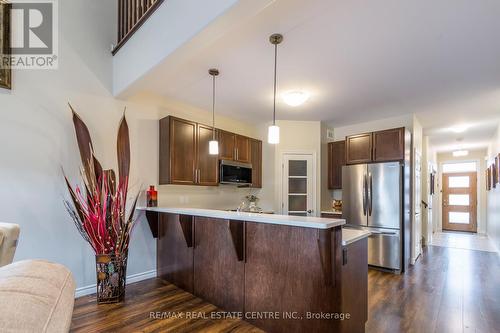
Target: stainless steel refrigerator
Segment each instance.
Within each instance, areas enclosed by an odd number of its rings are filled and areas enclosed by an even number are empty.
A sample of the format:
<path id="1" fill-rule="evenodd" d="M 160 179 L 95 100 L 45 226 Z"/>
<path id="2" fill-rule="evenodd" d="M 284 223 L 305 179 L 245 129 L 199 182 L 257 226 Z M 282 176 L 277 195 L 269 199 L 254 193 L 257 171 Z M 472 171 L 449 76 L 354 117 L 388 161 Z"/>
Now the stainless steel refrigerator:
<path id="1" fill-rule="evenodd" d="M 405 241 L 409 242 L 405 233 L 405 228 L 409 227 L 410 210 L 409 205 L 409 183 L 406 178 L 408 174 L 405 163 L 399 162 L 364 164 L 344 166 L 342 172 L 343 217 L 346 221 L 347 227 L 361 228 L 368 230 L 373 234 L 368 238 L 368 261 L 369 265 L 385 268 L 399 273 L 405 270 Z"/>

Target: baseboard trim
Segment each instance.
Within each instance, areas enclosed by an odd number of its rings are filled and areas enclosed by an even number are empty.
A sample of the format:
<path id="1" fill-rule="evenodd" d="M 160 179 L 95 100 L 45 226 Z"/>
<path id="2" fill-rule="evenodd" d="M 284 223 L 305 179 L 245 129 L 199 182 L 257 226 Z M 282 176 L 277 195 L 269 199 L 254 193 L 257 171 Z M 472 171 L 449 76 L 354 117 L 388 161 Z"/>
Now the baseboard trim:
<path id="1" fill-rule="evenodd" d="M 156 277 L 156 270 L 152 270 L 148 271 L 135 274 L 129 275 L 127 276 L 126 280 L 126 284 L 129 284 Z M 91 285 L 77 288 L 76 289 L 75 294 L 75 298 L 76 298 L 88 295 L 93 294 L 96 292 L 96 284 Z"/>

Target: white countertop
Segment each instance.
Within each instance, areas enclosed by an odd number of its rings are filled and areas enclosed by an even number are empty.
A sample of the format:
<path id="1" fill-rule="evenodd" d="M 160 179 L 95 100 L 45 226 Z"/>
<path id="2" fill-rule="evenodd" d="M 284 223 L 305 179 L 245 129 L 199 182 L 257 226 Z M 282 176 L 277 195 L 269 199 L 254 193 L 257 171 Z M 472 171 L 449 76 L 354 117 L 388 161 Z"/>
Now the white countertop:
<path id="1" fill-rule="evenodd" d="M 345 246 L 367 237 L 371 235 L 371 232 L 364 230 L 347 228 L 343 228 L 342 231 L 342 245 Z"/>
<path id="2" fill-rule="evenodd" d="M 264 223 L 291 226 L 320 229 L 327 229 L 343 225 L 345 224 L 345 220 L 332 218 L 308 217 L 292 216 L 286 215 L 239 212 L 207 209 L 189 208 L 140 207 L 136 209 L 138 210 L 187 215 L 209 217 L 223 219 L 238 220 L 250 222 Z"/>

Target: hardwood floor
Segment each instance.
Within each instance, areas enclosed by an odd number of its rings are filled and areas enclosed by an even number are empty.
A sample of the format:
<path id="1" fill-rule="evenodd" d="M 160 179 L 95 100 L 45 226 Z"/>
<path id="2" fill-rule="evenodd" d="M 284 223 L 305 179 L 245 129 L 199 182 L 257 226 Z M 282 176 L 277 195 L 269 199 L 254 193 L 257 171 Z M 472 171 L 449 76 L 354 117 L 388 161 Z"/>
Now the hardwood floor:
<path id="1" fill-rule="evenodd" d="M 262 331 L 244 321 L 237 319 L 210 319 L 211 313 L 217 313 L 218 308 L 160 279 L 151 279 L 127 285 L 126 298 L 122 304 L 96 305 L 95 294 L 76 299 L 71 328 L 71 332 L 180 332 L 227 332 L 250 333 L 261 333 Z M 157 313 L 155 318 L 151 318 L 151 312 Z M 167 313 L 172 314 L 169 319 Z M 191 318 L 186 317 L 191 314 Z"/>
<path id="2" fill-rule="evenodd" d="M 413 332 L 417 333 L 474 332 L 488 333 L 499 332 L 500 322 L 500 257 L 496 253 L 430 246 L 424 249 L 424 254 L 406 274 L 400 276 L 373 270 L 369 270 L 369 316 L 365 331 L 369 333 Z M 123 304 L 97 306 L 93 295 L 76 299 L 71 332 L 263 332 L 246 322 L 236 319 L 223 319 L 185 318 L 187 313 L 204 314 L 209 317 L 215 311 L 219 311 L 216 307 L 160 279 L 151 279 L 127 286 L 127 297 Z M 166 312 L 183 314 L 183 318 L 150 318 L 150 312 Z"/>
<path id="3" fill-rule="evenodd" d="M 414 332 L 418 333 L 473 332 L 499 332 L 500 324 L 500 257 L 495 253 L 433 246 L 425 247 L 423 255 L 405 275 L 399 276 L 373 270 L 369 270 L 369 317 L 366 327 L 366 332 Z"/>

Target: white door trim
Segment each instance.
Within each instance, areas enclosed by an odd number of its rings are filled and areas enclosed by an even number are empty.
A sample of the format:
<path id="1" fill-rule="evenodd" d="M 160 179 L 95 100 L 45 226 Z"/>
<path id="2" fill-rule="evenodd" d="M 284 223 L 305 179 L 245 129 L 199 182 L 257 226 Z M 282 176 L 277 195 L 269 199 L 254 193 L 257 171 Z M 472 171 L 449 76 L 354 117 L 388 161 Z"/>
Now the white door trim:
<path id="1" fill-rule="evenodd" d="M 312 150 L 285 150 L 280 152 L 280 166 L 279 189 L 279 210 L 281 214 L 284 214 L 283 207 L 284 200 L 283 196 L 284 186 L 283 182 L 284 176 L 284 164 L 286 155 L 312 155 L 312 205 L 314 210 L 312 214 L 315 216 L 318 214 L 317 199 L 317 156 L 316 151 Z"/>

